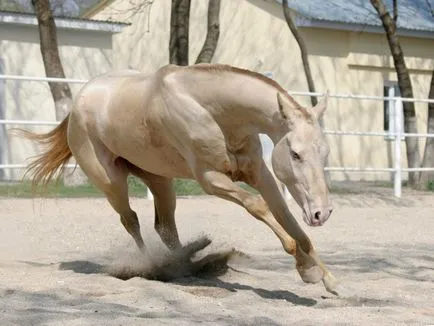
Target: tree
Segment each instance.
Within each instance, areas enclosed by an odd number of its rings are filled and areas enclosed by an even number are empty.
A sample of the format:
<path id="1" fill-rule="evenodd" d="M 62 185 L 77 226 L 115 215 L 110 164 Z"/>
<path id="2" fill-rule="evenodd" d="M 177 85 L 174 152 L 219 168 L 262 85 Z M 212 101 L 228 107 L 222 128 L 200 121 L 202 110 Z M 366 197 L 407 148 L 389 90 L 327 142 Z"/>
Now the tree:
<path id="1" fill-rule="evenodd" d="M 425 146 L 422 167 L 425 168 L 434 168 L 434 138 L 427 138 Z M 427 187 L 428 183 L 434 181 L 434 171 L 423 171 L 420 175 L 419 183 L 418 187 L 423 189 L 423 188 Z M 434 134 L 434 103 L 428 103 L 428 110 L 427 133 Z M 431 80 L 429 94 L 428 99 L 434 99 L 434 71 L 433 69 Z"/>
<path id="2" fill-rule="evenodd" d="M 209 0 L 208 10 L 207 33 L 205 41 L 201 51 L 198 56 L 196 63 L 210 63 L 216 49 L 219 37 L 220 29 L 219 21 L 220 5 L 220 0 Z"/>
<path id="3" fill-rule="evenodd" d="M 287 24 L 292 34 L 296 40 L 299 46 L 301 57 L 309 92 L 314 93 L 316 92 L 314 82 L 312 76 L 308 59 L 308 50 L 303 38 L 299 32 L 295 24 L 292 19 L 290 10 L 288 6 L 288 0 L 283 0 L 282 5 L 284 16 Z M 316 96 L 310 96 L 311 104 L 313 108 L 317 105 L 318 101 Z M 326 178 L 329 185 L 331 182 L 330 173 L 326 172 Z M 319 122 L 322 128 L 324 125 L 323 118 L 321 118 Z M 325 164 L 328 167 L 328 159 L 327 157 Z"/>
<path id="4" fill-rule="evenodd" d="M 56 27 L 49 1 L 50 0 L 32 0 L 32 4 L 34 7 L 38 22 L 40 41 L 40 48 L 47 77 L 65 78 L 63 67 L 60 58 L 58 48 Z M 62 83 L 50 82 L 49 85 L 55 107 L 56 120 L 61 121 L 64 119 L 69 112 L 72 101 L 72 95 L 68 83 Z M 63 181 L 67 184 L 82 184 L 87 178 L 81 170 L 77 170 L 75 174 L 66 175 Z"/>
<path id="5" fill-rule="evenodd" d="M 290 30 L 299 45 L 303 66 L 308 85 L 309 92 L 315 93 L 315 88 L 312 76 L 308 59 L 308 53 L 306 45 L 304 41 L 292 19 L 290 10 L 288 6 L 288 0 L 283 0 L 282 5 L 285 19 Z M 316 96 L 310 96 L 311 103 L 313 107 L 318 103 Z"/>
<path id="6" fill-rule="evenodd" d="M 189 53 L 188 49 L 189 43 L 189 29 L 190 7 L 190 0 L 172 0 L 171 13 L 171 22 L 169 48 L 169 59 L 170 63 L 184 66 L 189 64 Z M 201 51 L 195 63 L 207 63 L 211 62 L 213 56 L 217 46 L 220 32 L 219 22 L 220 6 L 220 0 L 209 0 L 208 9 L 208 14 L 207 33 L 205 41 Z"/>
<path id="7" fill-rule="evenodd" d="M 40 41 L 40 47 L 46 74 L 47 77 L 52 77 L 65 78 L 63 67 L 61 63 L 58 50 L 56 26 L 50 6 L 49 0 L 35 0 L 31 2 L 33 3 L 38 22 Z M 50 82 L 49 85 L 52 96 L 55 104 L 56 114 L 56 119 L 59 121 L 63 119 L 69 111 L 69 107 L 72 100 L 72 95 L 68 83 L 60 83 Z"/>
<path id="8" fill-rule="evenodd" d="M 172 0 L 171 13 L 170 29 L 169 52 L 169 59 L 170 63 L 178 65 L 185 66 L 189 64 L 188 55 L 189 57 L 189 27 L 190 5 L 190 0 Z"/>
<path id="9" fill-rule="evenodd" d="M 403 52 L 396 32 L 397 30 L 397 26 L 396 22 L 398 18 L 396 0 L 394 0 L 394 16 L 392 18 L 382 0 L 369 0 L 377 12 L 382 22 L 382 24 L 386 34 L 389 46 L 393 59 L 395 68 L 398 78 L 398 85 L 402 96 L 408 98 L 413 98 L 413 90 L 408 70 L 405 61 Z M 409 168 L 415 168 L 420 166 L 420 158 L 418 140 L 414 137 L 405 137 L 406 147 L 406 153 Z M 403 102 L 404 120 L 404 129 L 406 133 L 417 133 L 416 114 L 413 102 Z M 418 172 L 409 172 L 409 185 L 414 188 L 418 183 Z"/>

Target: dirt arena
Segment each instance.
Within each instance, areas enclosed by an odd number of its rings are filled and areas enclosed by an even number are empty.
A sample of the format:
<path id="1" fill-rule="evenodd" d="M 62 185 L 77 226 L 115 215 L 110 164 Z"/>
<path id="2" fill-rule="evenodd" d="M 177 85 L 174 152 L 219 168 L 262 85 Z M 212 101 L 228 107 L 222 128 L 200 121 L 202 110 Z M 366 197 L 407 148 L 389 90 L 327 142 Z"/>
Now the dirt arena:
<path id="1" fill-rule="evenodd" d="M 1 326 L 12 325 L 190 325 L 204 323 L 222 325 L 434 325 L 434 198 L 433 194 L 415 193 L 404 194 L 402 201 L 380 194 L 333 195 L 335 211 L 324 227 L 314 229 L 302 224 L 312 239 L 325 263 L 352 295 L 345 297 L 336 297 L 326 292 L 322 284 L 310 285 L 303 283 L 296 272 L 293 259 L 285 254 L 278 240 L 269 229 L 235 205 L 216 198 L 206 197 L 178 200 L 177 219 L 181 240 L 184 244 L 206 233 L 213 241 L 199 256 L 233 248 L 247 255 L 234 257 L 227 272 L 223 275 L 186 277 L 166 283 L 135 277 L 125 281 L 108 275 L 106 269 L 140 268 L 141 258 L 131 240 L 105 199 L 0 199 L 0 322 Z M 132 205 L 139 215 L 145 240 L 151 252 L 157 257 L 162 254 L 161 245 L 153 229 L 153 203 L 144 199 L 132 199 Z"/>

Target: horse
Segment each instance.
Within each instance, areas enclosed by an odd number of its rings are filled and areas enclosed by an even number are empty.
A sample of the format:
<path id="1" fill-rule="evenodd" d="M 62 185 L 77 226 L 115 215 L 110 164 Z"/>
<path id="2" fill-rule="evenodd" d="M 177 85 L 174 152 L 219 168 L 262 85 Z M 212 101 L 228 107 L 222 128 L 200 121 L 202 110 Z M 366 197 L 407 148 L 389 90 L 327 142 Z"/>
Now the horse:
<path id="1" fill-rule="evenodd" d="M 120 215 L 121 222 L 141 251 L 146 252 L 136 212 L 130 207 L 127 180 L 129 173 L 143 180 L 154 196 L 155 229 L 166 246 L 174 251 L 181 246 L 175 221 L 176 195 L 173 188 L 173 178 L 188 178 L 196 180 L 207 194 L 214 195 L 242 206 L 254 217 L 268 225 L 281 242 L 284 250 L 295 258 L 297 271 L 305 283 L 317 283 L 322 280 L 327 291 L 336 294 L 337 280 L 321 261 L 310 240 L 287 207 L 276 178 L 285 185 L 302 210 L 303 219 L 308 226 L 322 226 L 333 212 L 323 166 L 330 150 L 318 122 L 326 109 L 327 95 L 314 107 L 304 107 L 298 103 L 276 82 L 256 72 L 222 64 L 199 64 L 185 67 L 171 65 L 163 66 L 151 75 L 129 70 L 108 73 L 95 77 L 84 85 L 76 97 L 69 113 L 59 125 L 48 133 L 40 134 L 27 131 L 25 136 L 46 146 L 44 151 L 29 164 L 26 171 L 31 177 L 34 184 L 46 184 L 61 173 L 72 156 L 93 184 L 103 192 L 114 210 Z M 259 133 L 268 135 L 274 144 L 271 165 L 274 175 L 263 161 Z M 239 186 L 238 181 L 245 182 L 260 193 L 255 195 Z"/>

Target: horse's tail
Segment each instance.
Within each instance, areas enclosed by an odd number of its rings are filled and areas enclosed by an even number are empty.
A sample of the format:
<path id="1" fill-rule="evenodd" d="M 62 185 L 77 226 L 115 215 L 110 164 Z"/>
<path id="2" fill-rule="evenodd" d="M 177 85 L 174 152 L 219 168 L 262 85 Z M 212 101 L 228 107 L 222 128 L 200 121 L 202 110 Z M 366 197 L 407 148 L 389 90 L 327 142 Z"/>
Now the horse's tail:
<path id="1" fill-rule="evenodd" d="M 73 156 L 67 142 L 67 132 L 69 117 L 69 113 L 64 120 L 54 129 L 47 133 L 41 134 L 34 133 L 27 130 L 19 129 L 20 134 L 26 138 L 37 142 L 45 147 L 45 151 L 41 154 L 36 156 L 34 160 L 28 165 L 24 173 L 24 177 L 30 176 L 32 180 L 32 184 L 35 186 L 39 184 L 47 185 L 58 172 L 62 173 L 68 160 Z"/>

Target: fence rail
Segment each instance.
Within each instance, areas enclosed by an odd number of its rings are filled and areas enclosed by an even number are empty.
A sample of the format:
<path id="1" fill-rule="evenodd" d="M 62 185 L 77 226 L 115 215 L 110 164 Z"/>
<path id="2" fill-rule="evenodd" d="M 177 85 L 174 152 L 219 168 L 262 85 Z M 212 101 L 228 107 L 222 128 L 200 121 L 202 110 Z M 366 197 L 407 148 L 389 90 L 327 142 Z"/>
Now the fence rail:
<path id="1" fill-rule="evenodd" d="M 290 91 L 286 91 L 291 95 L 307 96 L 311 96 L 324 97 L 327 93 L 330 98 L 352 99 L 371 100 L 390 100 L 388 101 L 400 100 L 403 102 L 415 102 L 430 103 L 434 103 L 434 99 L 411 98 L 407 98 L 396 96 L 374 96 L 368 95 L 348 94 L 330 93 L 310 92 Z"/>
<path id="2" fill-rule="evenodd" d="M 401 124 L 402 118 L 402 102 L 411 102 L 434 103 L 434 99 L 407 98 L 392 96 L 377 96 L 353 94 L 325 93 L 315 92 L 317 93 L 293 91 L 288 91 L 289 95 L 310 96 L 315 96 L 322 97 L 327 94 L 330 98 L 351 99 L 385 101 L 392 101 L 399 109 L 394 109 L 394 120 L 395 124 L 394 128 L 394 132 L 363 132 L 332 130 L 324 130 L 325 134 L 341 136 L 351 136 L 390 137 L 394 142 L 394 168 L 368 167 L 326 167 L 325 171 L 338 172 L 377 173 L 389 172 L 394 174 L 394 195 L 401 198 L 402 172 L 429 171 L 434 171 L 434 167 L 426 168 L 403 168 L 401 160 L 401 142 L 403 137 L 434 138 L 434 134 L 422 133 L 405 133 Z M 0 75 L 0 80 L 8 80 L 38 82 L 62 82 L 83 84 L 88 80 L 45 77 L 35 77 L 12 75 Z M 0 119 L 0 125 L 24 125 L 53 126 L 60 123 L 56 121 L 28 120 L 14 120 Z M 0 169 L 22 169 L 27 166 L 24 164 L 0 164 Z M 68 164 L 67 167 L 76 167 L 72 164 Z"/>

